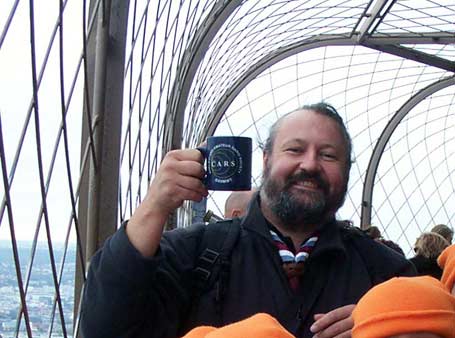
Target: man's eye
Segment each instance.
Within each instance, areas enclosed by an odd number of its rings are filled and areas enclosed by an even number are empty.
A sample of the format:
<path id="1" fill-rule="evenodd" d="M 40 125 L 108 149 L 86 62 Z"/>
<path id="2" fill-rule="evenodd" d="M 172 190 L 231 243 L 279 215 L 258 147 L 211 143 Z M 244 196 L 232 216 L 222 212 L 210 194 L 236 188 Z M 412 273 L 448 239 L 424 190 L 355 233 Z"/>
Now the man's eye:
<path id="1" fill-rule="evenodd" d="M 300 153 L 302 151 L 301 148 L 293 147 L 289 148 L 287 148 L 286 151 L 289 152 L 296 153 Z"/>
<path id="2" fill-rule="evenodd" d="M 336 158 L 336 155 L 329 153 L 322 153 L 321 156 L 326 159 L 332 160 L 336 160 L 337 156 Z"/>

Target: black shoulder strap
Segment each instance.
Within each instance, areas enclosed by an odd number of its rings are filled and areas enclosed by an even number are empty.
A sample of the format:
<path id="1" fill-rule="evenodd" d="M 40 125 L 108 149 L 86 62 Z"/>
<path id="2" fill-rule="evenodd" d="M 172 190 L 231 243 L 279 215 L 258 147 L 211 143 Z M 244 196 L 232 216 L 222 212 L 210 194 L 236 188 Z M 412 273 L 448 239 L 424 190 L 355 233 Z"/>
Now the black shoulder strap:
<path id="1" fill-rule="evenodd" d="M 197 260 L 196 265 L 193 271 L 193 276 L 194 290 L 196 294 L 200 294 L 214 281 L 218 278 L 223 264 L 229 263 L 232 250 L 239 236 L 240 230 L 240 221 L 237 217 L 233 219 L 210 223 L 206 227 L 199 246 L 199 250 L 200 254 Z"/>

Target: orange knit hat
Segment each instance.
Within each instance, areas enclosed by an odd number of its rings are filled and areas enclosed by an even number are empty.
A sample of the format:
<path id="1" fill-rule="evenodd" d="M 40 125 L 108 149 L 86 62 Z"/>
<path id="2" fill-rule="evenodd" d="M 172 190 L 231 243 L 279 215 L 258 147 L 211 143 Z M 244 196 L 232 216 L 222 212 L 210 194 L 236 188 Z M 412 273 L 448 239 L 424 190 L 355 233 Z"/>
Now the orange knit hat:
<path id="1" fill-rule="evenodd" d="M 195 328 L 186 334 L 183 338 L 296 338 L 286 330 L 276 319 L 269 315 L 264 313 L 260 313 L 238 322 L 218 328 L 207 326 L 201 326 Z"/>
<path id="2" fill-rule="evenodd" d="M 427 276 L 420 277 L 405 277 L 393 278 L 374 287 L 361 298 L 353 312 L 354 326 L 352 333 L 352 338 L 384 338 L 398 334 L 422 332 L 437 334 L 445 338 L 455 338 L 455 299 L 437 279 Z"/>
<path id="3" fill-rule="evenodd" d="M 438 258 L 438 262 L 439 266 L 443 269 L 443 273 L 441 278 L 441 282 L 447 287 L 450 292 L 455 284 L 455 244 L 448 247 L 442 252 Z"/>

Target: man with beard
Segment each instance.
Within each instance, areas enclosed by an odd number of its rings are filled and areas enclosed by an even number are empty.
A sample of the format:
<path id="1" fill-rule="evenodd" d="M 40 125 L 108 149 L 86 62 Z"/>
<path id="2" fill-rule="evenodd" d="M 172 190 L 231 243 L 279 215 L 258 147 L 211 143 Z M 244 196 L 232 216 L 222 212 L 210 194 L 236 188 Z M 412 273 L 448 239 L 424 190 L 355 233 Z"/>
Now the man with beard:
<path id="1" fill-rule="evenodd" d="M 263 150 L 263 184 L 250 203 L 247 214 L 238 222 L 231 220 L 216 224 L 222 227 L 239 227 L 239 234 L 234 244 L 227 254 L 222 251 L 218 259 L 224 269 L 218 274 L 207 274 L 207 284 L 195 291 L 195 271 L 201 268 L 199 264 L 204 236 L 212 225 L 195 225 L 188 228 L 162 232 L 168 215 L 185 200 L 198 201 L 209 194 L 201 181 L 204 176 L 203 159 L 199 151 L 192 149 L 171 151 L 166 155 L 143 201 L 126 224 L 121 227 L 91 260 L 82 306 L 81 325 L 84 337 L 180 337 L 196 326 L 207 325 L 218 327 L 244 319 L 262 311 L 274 316 L 286 329 L 297 337 L 338 338 L 350 337 L 352 325 L 351 312 L 362 295 L 373 286 L 392 277 L 415 274 L 414 268 L 407 260 L 343 222 L 336 221 L 335 214 L 343 203 L 346 194 L 351 163 L 351 140 L 341 118 L 333 107 L 323 102 L 301 108 L 282 117 L 273 125 Z"/>

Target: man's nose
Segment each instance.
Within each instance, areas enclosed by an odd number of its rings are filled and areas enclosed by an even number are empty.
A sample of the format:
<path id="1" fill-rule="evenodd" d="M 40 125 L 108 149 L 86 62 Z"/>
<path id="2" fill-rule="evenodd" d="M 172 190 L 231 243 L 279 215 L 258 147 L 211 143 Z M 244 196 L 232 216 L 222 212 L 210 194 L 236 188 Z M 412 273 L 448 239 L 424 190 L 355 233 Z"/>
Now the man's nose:
<path id="1" fill-rule="evenodd" d="M 304 154 L 301 158 L 299 164 L 299 169 L 302 170 L 309 172 L 317 172 L 320 168 L 320 163 L 317 154 L 311 152 Z"/>

